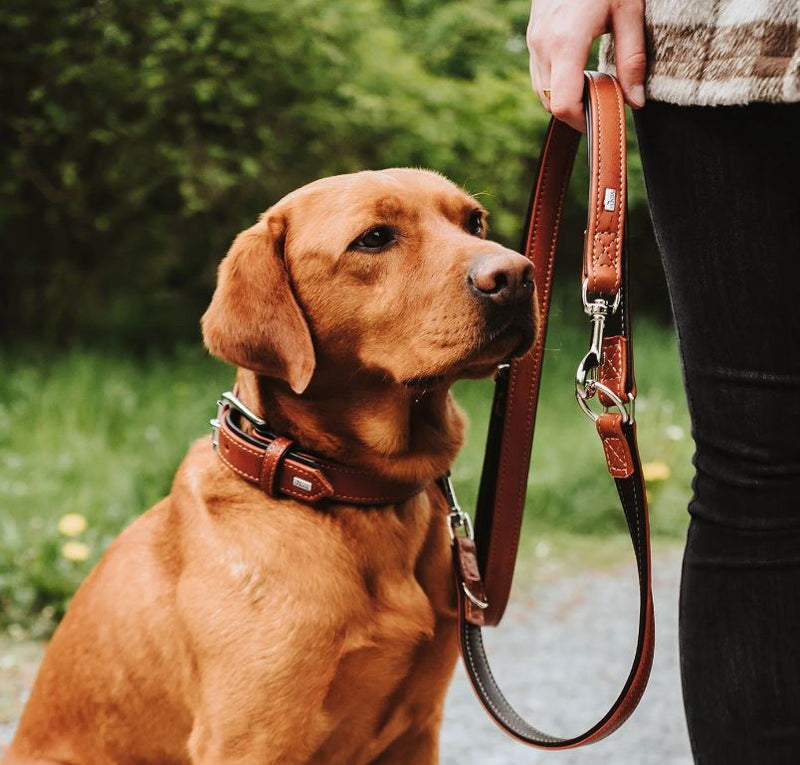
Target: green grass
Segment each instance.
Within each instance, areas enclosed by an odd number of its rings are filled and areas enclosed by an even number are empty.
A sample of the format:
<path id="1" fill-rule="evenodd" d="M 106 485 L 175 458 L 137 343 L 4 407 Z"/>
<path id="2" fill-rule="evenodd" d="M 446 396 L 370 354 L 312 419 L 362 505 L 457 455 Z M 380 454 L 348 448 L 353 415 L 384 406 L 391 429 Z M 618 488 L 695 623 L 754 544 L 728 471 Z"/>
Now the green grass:
<path id="1" fill-rule="evenodd" d="M 5 358 L 0 388 L 0 625 L 23 624 L 34 634 L 46 634 L 64 610 L 68 598 L 111 541 L 127 523 L 169 491 L 172 477 L 192 440 L 208 432 L 207 424 L 219 393 L 230 385 L 233 370 L 208 358 L 200 348 L 176 352 L 175 357 L 136 362 L 123 357 L 81 352 L 23 361 Z M 61 551 L 68 538 L 58 532 L 58 520 L 67 513 L 79 513 L 88 520 L 88 528 L 78 538 L 90 548 L 87 561 L 68 560 Z"/>
<path id="2" fill-rule="evenodd" d="M 89 351 L 23 358 L 5 356 L 0 381 L 0 625 L 15 634 L 46 635 L 61 616 L 71 594 L 111 540 L 127 523 L 169 491 L 172 476 L 192 440 L 207 433 L 217 395 L 232 382 L 232 369 L 207 357 L 199 346 L 142 362 Z M 616 534 L 624 528 L 613 485 L 605 470 L 601 446 L 591 423 L 580 413 L 574 401 L 572 377 L 578 360 L 584 353 L 588 335 L 583 316 L 576 313 L 566 322 L 556 313 L 549 338 L 526 516 L 527 537 Z M 640 391 L 637 408 L 643 461 L 662 462 L 672 468 L 670 478 L 650 485 L 653 533 L 673 538 L 684 533 L 692 450 L 675 347 L 669 331 L 644 322 L 637 329 L 637 380 Z M 453 471 L 462 506 L 473 507 L 481 464 L 492 385 L 489 381 L 459 383 L 455 393 L 471 418 L 470 437 Z M 62 546 L 71 540 L 58 530 L 59 519 L 70 512 L 85 516 L 88 527 L 75 538 L 89 548 L 86 561 L 67 559 Z"/>

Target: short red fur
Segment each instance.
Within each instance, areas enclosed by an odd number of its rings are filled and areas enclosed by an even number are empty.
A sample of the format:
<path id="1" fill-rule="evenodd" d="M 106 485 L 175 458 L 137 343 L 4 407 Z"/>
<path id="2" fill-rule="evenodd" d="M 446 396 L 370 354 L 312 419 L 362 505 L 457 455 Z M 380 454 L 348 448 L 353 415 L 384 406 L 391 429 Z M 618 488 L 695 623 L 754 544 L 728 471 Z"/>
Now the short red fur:
<path id="1" fill-rule="evenodd" d="M 492 323 L 490 299 L 470 284 L 471 269 L 486 256 L 519 271 L 523 258 L 469 228 L 483 211 L 474 199 L 435 173 L 400 169 L 323 179 L 288 195 L 238 237 L 220 267 L 218 285 L 202 326 L 208 350 L 237 367 L 237 392 L 244 403 L 267 419 L 271 429 L 326 457 L 405 480 L 428 482 L 429 489 L 398 505 L 365 508 L 332 503 L 317 507 L 287 498 L 275 499 L 235 475 L 213 453 L 210 436 L 196 441 L 178 470 L 170 494 L 123 532 L 84 582 L 50 645 L 4 765 L 52 762 L 76 765 L 222 763 L 258 765 L 304 763 L 427 765 L 436 762 L 443 702 L 458 650 L 446 503 L 432 481 L 449 468 L 463 440 L 464 418 L 448 391 L 455 378 L 487 375 L 502 358 L 524 350 L 532 335 L 533 295 L 517 304 L 514 321 Z M 361 236 L 375 226 L 388 227 L 395 239 L 379 252 L 358 245 Z"/>

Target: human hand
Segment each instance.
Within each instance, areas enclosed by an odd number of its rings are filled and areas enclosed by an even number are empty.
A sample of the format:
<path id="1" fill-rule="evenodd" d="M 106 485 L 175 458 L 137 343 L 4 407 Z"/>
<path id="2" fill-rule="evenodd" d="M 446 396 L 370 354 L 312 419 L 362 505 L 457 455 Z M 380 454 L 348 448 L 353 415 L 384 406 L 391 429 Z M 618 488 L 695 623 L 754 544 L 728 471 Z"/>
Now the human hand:
<path id="1" fill-rule="evenodd" d="M 527 35 L 532 83 L 544 105 L 554 116 L 580 131 L 585 129 L 582 101 L 584 82 L 583 71 L 594 39 L 609 31 L 613 32 L 617 73 L 627 103 L 634 108 L 641 108 L 645 101 L 644 83 L 646 64 L 644 33 L 644 0 L 533 0 Z"/>

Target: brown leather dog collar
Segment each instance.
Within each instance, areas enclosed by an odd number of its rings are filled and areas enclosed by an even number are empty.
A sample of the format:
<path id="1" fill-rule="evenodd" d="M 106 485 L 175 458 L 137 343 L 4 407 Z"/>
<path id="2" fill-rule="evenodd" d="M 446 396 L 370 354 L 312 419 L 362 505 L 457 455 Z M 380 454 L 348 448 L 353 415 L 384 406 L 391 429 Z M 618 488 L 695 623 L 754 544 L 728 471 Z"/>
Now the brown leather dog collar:
<path id="1" fill-rule="evenodd" d="M 260 430 L 267 424 L 249 410 L 232 392 L 225 392 L 218 402 L 217 417 L 211 421 L 213 432 L 212 443 L 222 462 L 241 478 L 259 487 L 272 498 L 284 495 L 306 502 L 315 503 L 326 499 L 364 505 L 381 505 L 398 503 L 411 498 L 423 490 L 427 485 L 396 481 L 380 477 L 373 472 L 333 462 L 305 452 L 289 438 Z M 243 416 L 257 428 L 251 433 L 246 433 L 236 424 Z"/>

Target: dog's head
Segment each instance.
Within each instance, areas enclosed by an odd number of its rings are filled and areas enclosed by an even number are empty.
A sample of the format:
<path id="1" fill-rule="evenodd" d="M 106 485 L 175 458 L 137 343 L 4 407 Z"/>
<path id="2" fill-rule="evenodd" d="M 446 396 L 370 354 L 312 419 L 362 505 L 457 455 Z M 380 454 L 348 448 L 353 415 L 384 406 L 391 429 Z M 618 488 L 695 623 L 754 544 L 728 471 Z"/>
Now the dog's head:
<path id="1" fill-rule="evenodd" d="M 359 373 L 373 373 L 388 383 L 409 388 L 429 388 L 450 383 L 458 377 L 487 375 L 500 360 L 525 352 L 534 337 L 533 270 L 526 258 L 486 239 L 485 210 L 476 200 L 436 173 L 407 169 L 392 169 L 325 178 L 295 191 L 270 208 L 256 225 L 239 234 L 220 268 L 217 288 L 202 323 L 205 342 L 210 351 L 225 361 L 283 381 L 300 394 L 314 381 L 349 380 Z"/>

